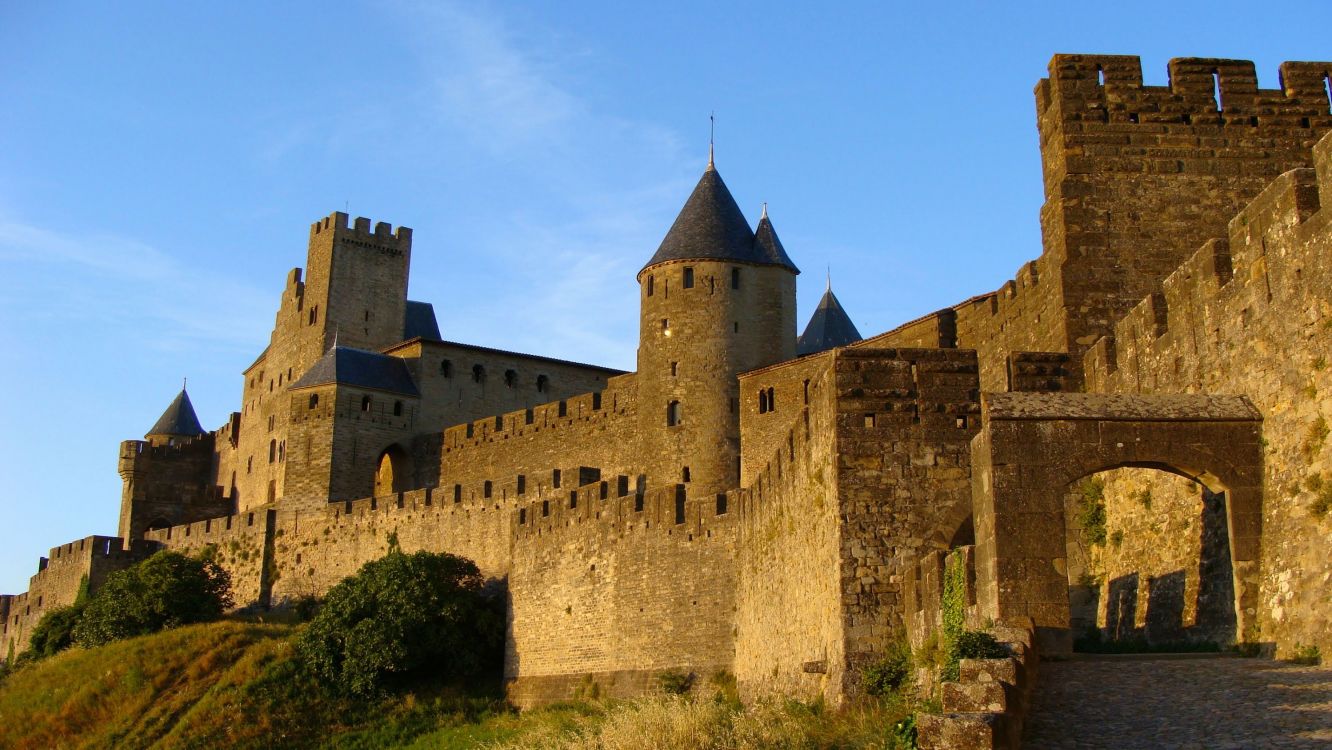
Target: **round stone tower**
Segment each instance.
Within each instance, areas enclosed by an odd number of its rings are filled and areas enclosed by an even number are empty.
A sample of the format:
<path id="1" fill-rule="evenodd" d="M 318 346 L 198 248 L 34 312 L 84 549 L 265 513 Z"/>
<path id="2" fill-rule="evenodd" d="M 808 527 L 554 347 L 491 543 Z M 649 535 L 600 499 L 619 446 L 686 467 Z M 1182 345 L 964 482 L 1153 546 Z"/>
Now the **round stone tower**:
<path id="1" fill-rule="evenodd" d="M 783 248 L 765 212 L 754 232 L 711 162 L 654 256 L 637 275 L 640 286 L 640 334 L 637 375 L 640 417 L 650 489 L 685 482 L 691 494 L 708 494 L 736 487 L 739 480 L 739 405 L 738 374 L 795 357 L 795 277 L 799 272 Z"/>

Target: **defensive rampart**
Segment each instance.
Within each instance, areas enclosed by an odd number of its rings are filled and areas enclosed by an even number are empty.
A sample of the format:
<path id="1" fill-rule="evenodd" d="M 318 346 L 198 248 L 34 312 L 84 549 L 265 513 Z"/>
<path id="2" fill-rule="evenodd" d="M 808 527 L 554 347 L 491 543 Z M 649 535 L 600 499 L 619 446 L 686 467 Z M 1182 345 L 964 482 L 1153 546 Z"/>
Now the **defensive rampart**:
<path id="1" fill-rule="evenodd" d="M 1286 650 L 1298 643 L 1331 647 L 1332 617 L 1325 606 L 1332 569 L 1323 543 L 1330 520 L 1327 486 L 1332 486 L 1332 456 L 1324 447 L 1332 412 L 1324 395 L 1332 390 L 1332 348 L 1327 333 L 1332 321 L 1332 214 L 1322 207 L 1332 200 L 1332 138 L 1324 138 L 1315 151 L 1317 171 L 1304 169 L 1284 174 L 1230 222 L 1227 237 L 1209 241 L 1164 281 L 1160 292 L 1145 298 L 1084 357 L 1088 390 L 1107 392 L 1175 392 L 1244 393 L 1263 413 L 1267 448 L 1262 543 L 1262 584 L 1259 613 L 1260 636 Z"/>

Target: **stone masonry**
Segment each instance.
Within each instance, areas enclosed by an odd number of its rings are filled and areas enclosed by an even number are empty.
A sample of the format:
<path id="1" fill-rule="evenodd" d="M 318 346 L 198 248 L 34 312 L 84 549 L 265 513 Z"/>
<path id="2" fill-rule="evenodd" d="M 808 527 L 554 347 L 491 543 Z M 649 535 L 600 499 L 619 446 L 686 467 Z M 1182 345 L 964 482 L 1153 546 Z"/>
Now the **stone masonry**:
<path id="1" fill-rule="evenodd" d="M 445 340 L 431 305 L 407 298 L 414 232 L 336 212 L 310 225 L 306 267 L 286 275 L 269 344 L 244 370 L 239 408 L 215 431 L 198 430 L 183 390 L 162 422 L 178 425 L 120 445 L 121 519 L 118 537 L 92 537 L 51 550 L 25 594 L 0 597 L 0 657 L 23 650 L 39 618 L 155 550 L 211 551 L 234 577 L 238 606 L 277 607 L 324 592 L 395 545 L 471 557 L 510 602 L 505 673 L 512 701 L 524 707 L 582 695 L 630 696 L 655 689 L 663 671 L 735 677 L 743 695 L 782 694 L 842 701 L 860 693 L 860 671 L 908 626 L 919 642 L 936 618 L 941 555 L 953 549 L 968 561 L 968 622 L 994 622 L 1042 653 L 1067 652 L 1076 627 L 1259 642 L 1280 653 L 1305 644 L 1331 650 L 1332 574 L 1326 550 L 1332 514 L 1329 426 L 1332 225 L 1332 114 L 1327 63 L 1283 63 L 1279 90 L 1258 90 L 1251 62 L 1177 58 L 1167 87 L 1144 86 L 1137 57 L 1056 55 L 1035 93 L 1045 188 L 1042 252 L 999 289 L 855 343 L 819 343 L 808 331 L 796 357 L 795 267 L 766 212 L 752 228 L 711 162 L 656 252 L 636 276 L 641 310 L 636 372 Z M 1073 510 L 1080 481 L 1102 477 L 1111 543 L 1085 544 Z M 1173 477 L 1145 485 L 1143 469 Z"/>

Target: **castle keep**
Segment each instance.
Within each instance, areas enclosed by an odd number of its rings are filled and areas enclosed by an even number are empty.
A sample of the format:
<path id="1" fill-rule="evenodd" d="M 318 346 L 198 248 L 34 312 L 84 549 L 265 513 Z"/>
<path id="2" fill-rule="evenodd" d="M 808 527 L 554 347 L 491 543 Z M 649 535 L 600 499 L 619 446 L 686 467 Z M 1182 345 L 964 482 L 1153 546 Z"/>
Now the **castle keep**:
<path id="1" fill-rule="evenodd" d="M 1302 643 L 1332 649 L 1331 450 L 1325 444 L 1332 405 L 1332 112 L 1328 63 L 1283 63 L 1279 90 L 1259 89 L 1251 62 L 1177 58 L 1166 87 L 1144 86 L 1137 57 L 1056 55 L 1035 93 L 1045 188 L 1042 252 L 1001 287 L 864 340 L 830 288 L 799 337 L 795 303 L 800 248 L 785 249 L 766 210 L 751 227 L 711 161 L 660 245 L 639 272 L 639 352 L 634 373 L 456 342 L 429 304 L 407 299 L 413 231 L 335 213 L 310 225 L 306 266 L 287 275 L 268 347 L 243 371 L 240 406 L 218 430 L 203 429 L 183 389 L 144 438 L 120 444 L 121 510 L 117 537 L 90 537 L 52 549 L 24 594 L 0 597 L 0 646 L 21 651 L 42 614 L 72 602 L 85 575 L 91 586 L 157 549 L 213 550 L 233 577 L 238 603 L 269 608 L 322 592 L 397 545 L 466 555 L 507 589 L 510 611 L 505 671 L 512 700 L 524 706 L 570 697 L 594 684 L 603 695 L 631 695 L 652 688 L 662 670 L 734 674 L 746 695 L 779 692 L 839 701 L 859 691 L 859 672 L 903 628 L 916 632 L 937 617 L 940 553 L 961 548 L 970 567 L 971 618 L 1028 627 L 1043 651 L 1068 651 L 1076 627 L 1268 644 L 1279 653 Z M 1102 476 L 1115 544 L 1081 545 L 1072 490 L 1091 475 Z M 1139 502 L 1146 469 L 1165 473 L 1151 503 Z"/>

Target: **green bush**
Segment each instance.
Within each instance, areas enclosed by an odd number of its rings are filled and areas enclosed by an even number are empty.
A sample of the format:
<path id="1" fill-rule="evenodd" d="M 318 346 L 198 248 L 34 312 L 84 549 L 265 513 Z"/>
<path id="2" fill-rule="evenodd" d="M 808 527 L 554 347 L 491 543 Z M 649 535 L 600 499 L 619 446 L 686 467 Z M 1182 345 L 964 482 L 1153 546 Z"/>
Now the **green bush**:
<path id="1" fill-rule="evenodd" d="M 1077 491 L 1080 496 L 1078 519 L 1088 543 L 1094 546 L 1103 546 L 1107 539 L 1107 531 L 1106 527 L 1107 517 L 1104 499 L 1104 481 L 1097 477 L 1091 477 L 1078 484 Z"/>
<path id="2" fill-rule="evenodd" d="M 409 555 L 395 549 L 382 558 L 364 565 L 358 572 L 329 591 L 319 611 L 297 642 L 297 654 L 315 674 L 343 692 L 364 696 L 377 694 L 394 685 L 422 676 L 463 679 L 496 667 L 501 663 L 504 626 L 502 603 L 482 593 L 483 578 L 473 562 L 453 555 L 419 552 Z"/>
<path id="3" fill-rule="evenodd" d="M 193 558 L 173 551 L 162 551 L 128 569 L 111 574 L 88 604 L 72 629 L 73 640 L 81 646 L 91 647 L 121 639 L 187 624 L 218 619 L 232 604 L 229 575 L 210 559 Z"/>
<path id="4" fill-rule="evenodd" d="M 957 639 L 955 649 L 959 659 L 987 659 L 1004 658 L 1010 656 L 1009 652 L 992 634 L 981 631 L 968 630 L 960 634 Z"/>
<path id="5" fill-rule="evenodd" d="M 34 628 L 31 634 L 29 644 L 29 652 L 39 658 L 49 657 L 69 647 L 74 644 L 74 631 L 86 605 L 81 603 L 48 611 L 41 619 Z"/>
<path id="6" fill-rule="evenodd" d="M 694 682 L 695 677 L 693 673 L 676 670 L 668 670 L 658 673 L 657 678 L 658 685 L 664 693 L 672 695 L 682 695 L 689 692 Z"/>
<path id="7" fill-rule="evenodd" d="M 911 667 L 911 655 L 910 648 L 904 638 L 893 642 L 882 658 L 866 667 L 862 675 L 865 692 L 870 695 L 882 697 L 896 692 L 907 682 Z"/>

